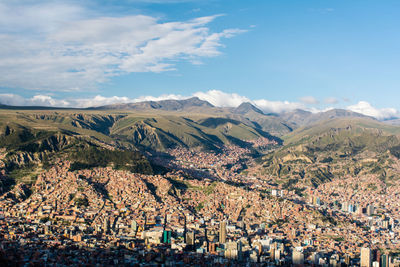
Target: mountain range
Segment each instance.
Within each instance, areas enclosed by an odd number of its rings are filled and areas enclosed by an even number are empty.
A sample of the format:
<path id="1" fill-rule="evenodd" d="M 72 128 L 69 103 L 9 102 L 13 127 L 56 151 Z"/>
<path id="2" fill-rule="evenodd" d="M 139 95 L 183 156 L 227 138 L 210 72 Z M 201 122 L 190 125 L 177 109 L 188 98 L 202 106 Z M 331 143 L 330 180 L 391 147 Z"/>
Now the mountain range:
<path id="1" fill-rule="evenodd" d="M 373 117 L 352 111 L 343 109 L 332 109 L 320 112 L 312 112 L 300 109 L 279 113 L 265 113 L 253 104 L 249 102 L 244 102 L 236 107 L 217 107 L 204 100 L 202 100 L 197 97 L 193 97 L 188 99 L 178 100 L 145 101 L 141 102 L 122 104 L 116 104 L 87 108 L 91 110 L 120 110 L 143 111 L 165 111 L 188 112 L 211 114 L 224 114 L 232 116 L 236 115 L 240 115 L 253 121 L 259 120 L 263 122 L 260 126 L 267 128 L 267 127 L 274 128 L 272 125 L 277 122 L 285 126 L 275 133 L 279 135 L 300 127 L 314 124 L 318 122 L 336 118 L 349 117 L 369 118 L 374 119 Z M 381 121 L 393 125 L 399 125 L 400 118 L 395 117 Z"/>
<path id="2" fill-rule="evenodd" d="M 343 170 L 347 168 L 359 169 L 358 161 L 369 160 L 387 162 L 378 166 L 381 170 L 385 168 L 390 169 L 389 161 L 398 154 L 400 127 L 355 112 L 338 109 L 317 113 L 300 110 L 279 114 L 266 114 L 260 109 L 250 103 L 243 103 L 235 108 L 217 107 L 196 97 L 184 100 L 147 101 L 138 103 L 116 104 L 85 109 L 72 109 L 33 107 L 20 107 L 4 106 L 0 107 L 0 167 L 11 171 L 22 166 L 44 164 L 47 158 L 62 155 L 73 160 L 79 159 L 78 166 L 94 166 L 98 160 L 104 165 L 111 164 L 121 166 L 127 163 L 133 171 L 151 172 L 151 163 L 146 160 L 146 153 L 164 152 L 171 148 L 180 147 L 210 151 L 219 153 L 225 145 L 232 144 L 249 149 L 256 155 L 261 156 L 257 160 L 260 164 L 262 173 L 274 176 L 276 181 L 288 182 L 294 179 L 298 182 L 315 185 L 342 174 L 352 172 Z M 126 160 L 120 162 L 116 153 L 122 153 L 121 158 L 127 159 L 126 151 L 134 151 L 138 164 Z M 253 146 L 252 141 L 263 139 L 269 144 L 261 150 Z M 393 173 L 386 171 L 384 177 L 392 177 Z M 90 155 L 91 161 L 81 155 Z M 307 175 L 303 172 L 305 168 L 310 170 Z M 396 124 L 397 120 L 391 120 L 392 124 Z"/>

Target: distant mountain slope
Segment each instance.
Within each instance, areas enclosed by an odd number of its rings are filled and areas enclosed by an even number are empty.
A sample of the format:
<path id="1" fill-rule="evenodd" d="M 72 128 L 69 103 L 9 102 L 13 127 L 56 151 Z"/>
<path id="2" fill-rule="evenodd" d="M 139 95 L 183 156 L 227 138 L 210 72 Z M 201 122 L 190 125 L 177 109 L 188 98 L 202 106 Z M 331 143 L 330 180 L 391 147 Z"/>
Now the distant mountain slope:
<path id="1" fill-rule="evenodd" d="M 180 145 L 187 147 L 201 147 L 209 149 L 217 149 L 224 145 L 229 143 L 256 139 L 262 137 L 269 138 L 280 142 L 280 140 L 252 124 L 225 117 L 225 115 L 218 117 L 187 112 L 181 113 L 170 111 L 151 113 L 142 113 L 131 111 L 122 112 L 75 110 L 52 111 L 48 110 L 30 111 L 7 110 L 0 113 L 0 127 L 7 127 L 10 121 L 27 128 L 57 132 L 68 132 L 74 135 L 88 138 L 102 143 L 107 146 L 123 149 L 132 149 L 136 148 L 162 150 Z M 191 103 L 198 101 L 192 98 Z M 196 102 L 200 105 L 205 103 Z"/>
<path id="2" fill-rule="evenodd" d="M 338 130 L 347 129 L 353 134 L 368 130 L 380 132 L 385 135 L 395 135 L 400 134 L 400 127 L 388 125 L 378 121 L 374 119 L 359 117 L 361 118 L 353 117 L 348 118 L 337 118 L 323 121 L 299 128 L 288 134 L 283 137 L 286 144 L 294 143 L 299 142 L 306 142 L 315 137 L 333 130 Z"/>
<path id="3" fill-rule="evenodd" d="M 267 155 L 261 161 L 263 173 L 275 177 L 276 181 L 284 183 L 289 187 L 303 185 L 317 185 L 333 179 L 339 179 L 347 175 L 376 175 L 386 182 L 397 178 L 393 165 L 396 159 L 400 141 L 399 137 L 400 127 L 390 126 L 369 118 L 341 118 L 327 121 L 298 129 L 284 137 L 285 145 Z"/>
<path id="4" fill-rule="evenodd" d="M 183 117 L 196 120 L 200 115 L 199 119 L 206 118 L 223 118 L 241 123 L 249 128 L 256 129 L 271 136 L 282 136 L 288 134 L 297 128 L 336 118 L 361 118 L 368 117 L 361 114 L 345 110 L 336 109 L 318 113 L 313 113 L 302 110 L 279 114 L 264 114 L 263 111 L 250 103 L 246 102 L 235 108 L 223 107 L 216 107 L 206 101 L 194 97 L 189 99 L 179 100 L 145 101 L 136 103 L 118 104 L 89 108 L 85 110 L 73 109 L 59 109 L 36 107 L 31 109 L 36 116 L 43 111 L 42 118 L 37 118 L 44 121 L 58 123 L 58 127 L 68 127 L 91 130 L 101 133 L 106 137 L 110 134 L 110 130 L 118 120 L 133 113 L 140 115 L 130 116 L 131 121 L 133 117 L 154 118 L 160 115 L 169 115 L 178 118 Z M 18 111 L 21 110 L 21 116 L 29 117 L 28 114 L 29 107 L 14 107 L 6 106 L 5 109 Z M 126 137 L 117 136 L 118 132 L 113 137 L 116 142 L 123 142 Z M 155 144 L 154 147 L 164 147 L 159 144 Z M 234 128 L 238 128 L 237 124 L 233 123 Z M 167 137 L 162 140 L 169 140 L 172 138 Z M 189 145 L 195 142 L 188 141 Z M 59 114 L 52 113 L 57 110 Z M 34 121 L 36 118 L 29 118 Z M 47 110 L 50 115 L 46 115 Z M 65 116 L 60 114 L 65 114 L 70 113 Z M 173 131 L 178 131 L 178 129 L 173 129 Z M 193 138 L 188 138 L 185 140 L 190 140 Z"/>
<path id="5" fill-rule="evenodd" d="M 395 118 L 395 119 L 384 120 L 383 122 L 387 124 L 393 125 L 400 126 L 400 120 L 399 118 Z"/>
<path id="6" fill-rule="evenodd" d="M 146 112 L 157 112 L 161 111 L 182 112 L 208 114 L 214 116 L 225 116 L 228 118 L 239 121 L 251 127 L 255 127 L 276 136 L 281 136 L 287 134 L 293 130 L 300 127 L 336 118 L 345 118 L 349 117 L 362 118 L 372 118 L 352 111 L 340 109 L 334 109 L 324 112 L 314 113 L 303 110 L 299 110 L 278 114 L 266 114 L 260 109 L 248 102 L 244 102 L 235 108 L 227 108 L 215 107 L 206 101 L 200 100 L 197 96 L 189 99 L 181 100 L 148 101 L 135 103 L 123 104 L 117 104 L 92 108 L 96 110 L 128 110 Z"/>
<path id="7" fill-rule="evenodd" d="M 298 128 L 299 127 L 314 124 L 323 121 L 339 118 L 353 117 L 358 118 L 372 118 L 368 116 L 358 113 L 347 110 L 341 109 L 334 109 L 323 112 L 314 113 L 307 111 L 298 109 L 294 111 L 280 114 L 278 115 L 281 119 L 285 121 L 294 128 Z"/>
<path id="8" fill-rule="evenodd" d="M 138 119 L 138 118 L 132 115 L 120 120 L 112 129 L 111 135 L 120 138 L 124 138 L 130 141 L 137 146 L 160 150 L 174 147 L 179 145 L 187 147 L 203 147 L 209 149 L 217 149 L 223 145 L 240 140 L 240 141 L 253 140 L 261 137 L 272 138 L 269 134 L 261 130 L 249 126 L 239 121 L 218 117 L 208 117 L 197 120 L 179 116 L 169 115 L 161 116 L 161 115 Z"/>
<path id="9" fill-rule="evenodd" d="M 77 170 L 86 168 L 112 166 L 116 168 L 128 169 L 134 172 L 149 173 L 153 172 L 153 165 L 143 155 L 148 152 L 161 151 L 179 146 L 206 150 L 221 151 L 225 145 L 234 144 L 241 147 L 252 148 L 251 143 L 246 141 L 261 140 L 267 144 L 264 149 L 270 149 L 282 143 L 282 141 L 259 128 L 224 116 L 218 117 L 188 112 L 175 112 L 167 111 L 150 113 L 137 111 L 67 110 L 34 110 L 0 109 L 0 169 L 4 169 L 13 178 L 5 180 L 0 177 L 0 192 L 5 192 L 19 179 L 24 177 L 28 172 L 33 180 L 34 174 L 51 160 L 59 158 L 72 161 L 71 170 Z"/>
<path id="10" fill-rule="evenodd" d="M 235 108 L 226 108 L 216 107 L 206 101 L 201 100 L 196 97 L 187 99 L 181 100 L 144 101 L 144 102 L 121 104 L 117 104 L 91 108 L 91 110 L 109 110 L 149 112 L 158 114 L 160 111 L 177 112 L 176 116 L 183 116 L 185 115 L 189 117 L 194 114 L 202 114 L 217 117 L 225 117 L 237 121 L 239 121 L 248 126 L 258 128 L 263 131 L 278 136 L 285 134 L 293 130 L 285 124 L 281 119 L 274 116 L 265 115 L 262 111 L 250 103 L 243 103 Z"/>
<path id="11" fill-rule="evenodd" d="M 171 100 L 151 101 L 147 101 L 134 103 L 120 104 L 114 104 L 110 105 L 91 108 L 91 109 L 104 110 L 131 110 L 144 111 L 154 110 L 177 111 L 183 111 L 188 110 L 192 111 L 197 108 L 210 108 L 215 107 L 208 102 L 201 100 L 196 97 L 182 100 Z"/>

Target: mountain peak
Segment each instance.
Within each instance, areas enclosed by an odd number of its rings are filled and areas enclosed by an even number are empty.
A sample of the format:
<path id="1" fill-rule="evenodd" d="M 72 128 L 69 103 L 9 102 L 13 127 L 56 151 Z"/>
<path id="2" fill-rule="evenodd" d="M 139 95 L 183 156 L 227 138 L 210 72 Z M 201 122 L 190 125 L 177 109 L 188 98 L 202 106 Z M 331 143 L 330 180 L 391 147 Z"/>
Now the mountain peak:
<path id="1" fill-rule="evenodd" d="M 157 101 L 146 101 L 134 103 L 120 104 L 115 104 L 104 106 L 98 107 L 95 109 L 117 109 L 138 110 L 161 110 L 174 111 L 185 110 L 193 108 L 199 108 L 203 107 L 210 108 L 215 107 L 207 101 L 202 100 L 197 97 L 193 97 L 187 99 L 179 100 L 169 99 Z"/>
<path id="2" fill-rule="evenodd" d="M 205 100 L 201 100 L 200 98 L 196 97 L 192 97 L 184 100 L 179 100 L 186 105 L 196 106 L 200 106 L 215 107 L 212 104 Z"/>
<path id="3" fill-rule="evenodd" d="M 251 111 L 261 114 L 264 114 L 263 111 L 262 111 L 249 102 L 244 102 L 237 107 L 234 110 L 235 113 L 242 114 L 242 115 L 247 113 Z"/>
<path id="4" fill-rule="evenodd" d="M 321 112 L 321 115 L 326 114 L 324 115 L 331 116 L 332 118 L 341 117 L 367 117 L 373 119 L 375 119 L 374 118 L 360 113 L 349 110 L 343 109 L 333 109 L 323 112 Z"/>

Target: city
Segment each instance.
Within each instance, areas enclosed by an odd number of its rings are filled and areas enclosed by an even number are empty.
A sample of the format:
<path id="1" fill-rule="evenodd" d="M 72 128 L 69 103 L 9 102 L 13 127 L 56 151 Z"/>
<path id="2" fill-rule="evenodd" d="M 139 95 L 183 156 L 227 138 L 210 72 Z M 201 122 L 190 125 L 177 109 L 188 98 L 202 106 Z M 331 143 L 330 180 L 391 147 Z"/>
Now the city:
<path id="1" fill-rule="evenodd" d="M 400 0 L 394 0 L 263 0 L 0 0 L 0 267 L 128 266 L 141 267 L 236 267 L 310 266 L 333 267 L 400 267 Z"/>
<path id="2" fill-rule="evenodd" d="M 351 185 L 349 181 L 334 182 L 306 192 L 306 198 L 271 183 L 265 178 L 239 174 L 237 166 L 249 151 L 231 144 L 220 154 L 201 152 L 181 148 L 168 151 L 174 160 L 156 158 L 160 164 L 173 166 L 174 171 L 161 175 L 144 175 L 115 170 L 110 167 L 70 172 L 68 161 L 57 160 L 52 168 L 39 174 L 31 196 L 23 202 L 24 188 L 16 188 L 1 197 L 1 248 L 5 259 L 23 264 L 29 263 L 41 265 L 62 262 L 67 265 L 79 263 L 92 265 L 109 263 L 118 265 L 153 264 L 162 264 L 166 266 L 187 265 L 246 265 L 253 266 L 306 265 L 353 266 L 368 260 L 368 266 L 385 261 L 389 267 L 400 265 L 400 259 L 388 253 L 399 250 L 400 227 L 398 215 L 399 203 L 398 188 L 384 194 L 353 196 L 349 202 L 344 196 L 348 196 Z M 376 182 L 367 177 L 365 183 Z M 390 198 L 390 203 L 384 200 Z"/>

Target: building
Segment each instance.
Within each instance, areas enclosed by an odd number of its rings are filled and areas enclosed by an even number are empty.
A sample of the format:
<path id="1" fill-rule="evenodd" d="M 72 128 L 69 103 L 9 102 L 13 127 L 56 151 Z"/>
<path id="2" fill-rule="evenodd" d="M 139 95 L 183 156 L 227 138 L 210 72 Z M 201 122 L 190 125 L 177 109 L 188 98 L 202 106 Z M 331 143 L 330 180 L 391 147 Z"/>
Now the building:
<path id="1" fill-rule="evenodd" d="M 136 234 L 138 230 L 138 226 L 136 221 L 134 220 L 132 220 L 131 225 L 131 232 L 134 236 Z"/>
<path id="2" fill-rule="evenodd" d="M 219 235 L 219 243 L 224 244 L 222 243 L 226 243 L 226 233 L 227 235 L 226 228 L 226 221 L 222 221 L 220 224 Z"/>
<path id="3" fill-rule="evenodd" d="M 349 203 L 345 201 L 345 202 L 342 203 L 342 211 L 347 212 L 348 210 Z"/>
<path id="4" fill-rule="evenodd" d="M 110 231 L 110 222 L 108 217 L 104 219 L 103 224 L 103 230 L 105 234 L 108 234 Z"/>
<path id="5" fill-rule="evenodd" d="M 186 245 L 189 246 L 194 246 L 195 244 L 195 233 L 192 231 L 188 232 L 186 234 Z"/>
<path id="6" fill-rule="evenodd" d="M 371 262 L 371 252 L 370 248 L 364 247 L 362 248 L 361 248 L 360 265 L 360 267 L 369 267 L 373 266 L 371 264 L 372 260 Z"/>
<path id="7" fill-rule="evenodd" d="M 224 254 L 227 259 L 239 260 L 241 259 L 241 255 L 242 251 L 240 240 L 239 242 L 233 242 L 235 241 L 226 243 L 225 252 Z"/>
<path id="8" fill-rule="evenodd" d="M 390 262 L 391 260 L 389 255 L 387 254 L 385 254 L 381 256 L 380 265 L 382 267 L 388 267 L 390 266 Z"/>
<path id="9" fill-rule="evenodd" d="M 163 243 L 166 244 L 171 244 L 171 231 L 165 230 L 163 232 Z"/>
<path id="10" fill-rule="evenodd" d="M 367 215 L 370 216 L 374 214 L 374 206 L 370 204 L 370 205 L 367 206 Z"/>
<path id="11" fill-rule="evenodd" d="M 349 204 L 348 207 L 348 212 L 350 213 L 354 212 L 354 208 L 355 208 L 353 204 Z"/>
<path id="12" fill-rule="evenodd" d="M 296 249 L 294 249 L 292 255 L 292 261 L 293 265 L 303 265 L 304 263 L 304 256 L 303 252 Z"/>

